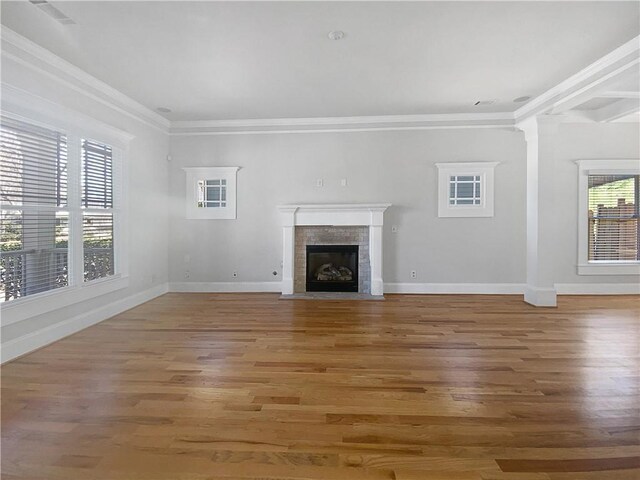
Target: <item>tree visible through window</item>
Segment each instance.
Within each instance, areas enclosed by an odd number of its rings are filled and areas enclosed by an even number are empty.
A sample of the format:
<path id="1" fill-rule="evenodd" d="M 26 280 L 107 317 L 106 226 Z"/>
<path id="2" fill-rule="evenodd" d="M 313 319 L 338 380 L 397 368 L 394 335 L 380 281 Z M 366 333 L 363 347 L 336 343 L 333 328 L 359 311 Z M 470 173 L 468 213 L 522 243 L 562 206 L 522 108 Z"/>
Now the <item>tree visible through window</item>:
<path id="1" fill-rule="evenodd" d="M 3 115 L 0 119 L 0 198 L 2 202 L 0 238 L 0 303 L 74 284 L 114 275 L 114 227 L 113 178 L 112 148 L 108 145 L 88 140 L 69 140 L 65 134 Z M 77 265 L 71 273 L 69 259 L 77 249 L 83 249 L 84 265 Z M 67 188 L 69 171 L 79 180 L 80 190 Z M 77 155 L 68 156 L 68 149 L 80 153 L 80 162 Z"/>
<path id="2" fill-rule="evenodd" d="M 0 301 L 6 301 L 50 290 L 68 285 L 68 257 L 69 215 L 67 204 L 67 138 L 63 133 L 3 117 L 0 123 L 0 197 L 2 204 L 0 238 Z"/>
<path id="3" fill-rule="evenodd" d="M 616 261 L 633 261 L 640 260 L 639 244 L 640 240 L 639 209 L 640 183 L 640 175 L 588 175 L 588 213 L 589 217 L 588 228 L 588 260 L 609 262 Z"/>

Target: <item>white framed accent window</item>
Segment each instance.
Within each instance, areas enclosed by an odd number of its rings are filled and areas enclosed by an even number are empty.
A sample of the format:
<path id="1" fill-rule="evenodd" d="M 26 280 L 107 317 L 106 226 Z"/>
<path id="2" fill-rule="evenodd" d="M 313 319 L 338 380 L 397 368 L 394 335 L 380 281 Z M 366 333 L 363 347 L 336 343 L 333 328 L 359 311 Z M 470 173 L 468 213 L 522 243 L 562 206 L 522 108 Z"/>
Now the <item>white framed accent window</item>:
<path id="1" fill-rule="evenodd" d="M 0 199 L 2 203 L 0 237 L 0 301 L 5 315 L 4 325 L 125 287 L 127 282 L 126 248 L 124 238 L 125 214 L 123 210 L 123 148 L 111 144 L 109 132 L 102 141 L 96 130 L 75 128 L 61 117 L 57 127 L 55 118 L 44 123 L 4 111 L 0 117 Z"/>
<path id="2" fill-rule="evenodd" d="M 236 178 L 239 167 L 184 167 L 186 174 L 186 219 L 236 219 Z"/>
<path id="3" fill-rule="evenodd" d="M 498 162 L 465 162 L 463 163 L 437 163 L 438 173 L 438 217 L 492 217 L 494 213 L 494 170 Z"/>
<path id="4" fill-rule="evenodd" d="M 578 266 L 577 270 L 579 275 L 640 275 L 640 225 L 639 221 L 640 185 L 640 160 L 578 160 L 578 248 Z"/>

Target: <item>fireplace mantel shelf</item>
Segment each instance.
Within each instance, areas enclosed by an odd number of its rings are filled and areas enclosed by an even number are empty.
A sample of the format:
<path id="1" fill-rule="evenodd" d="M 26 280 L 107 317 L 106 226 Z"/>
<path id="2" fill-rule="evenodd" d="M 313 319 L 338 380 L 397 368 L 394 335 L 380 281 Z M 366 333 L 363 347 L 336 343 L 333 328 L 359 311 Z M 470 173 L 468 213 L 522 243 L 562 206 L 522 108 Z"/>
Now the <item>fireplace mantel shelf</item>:
<path id="1" fill-rule="evenodd" d="M 301 204 L 281 205 L 277 207 L 281 214 L 283 226 L 306 226 L 337 225 L 344 226 L 349 225 L 356 226 L 363 225 L 367 226 L 376 225 L 382 225 L 384 211 L 392 205 L 388 203 L 378 203 L 374 204 Z"/>
<path id="2" fill-rule="evenodd" d="M 277 208 L 281 211 L 287 211 L 292 209 L 299 210 L 344 210 L 385 211 L 391 204 L 389 203 L 376 203 L 372 204 L 293 204 L 279 205 Z"/>
<path id="3" fill-rule="evenodd" d="M 296 226 L 369 226 L 369 250 L 371 273 L 371 295 L 383 295 L 382 264 L 382 229 L 385 210 L 392 205 L 388 203 L 376 203 L 374 204 L 299 204 L 281 205 L 277 207 L 280 213 L 283 230 L 283 295 L 293 295 L 294 281 L 294 231 Z"/>

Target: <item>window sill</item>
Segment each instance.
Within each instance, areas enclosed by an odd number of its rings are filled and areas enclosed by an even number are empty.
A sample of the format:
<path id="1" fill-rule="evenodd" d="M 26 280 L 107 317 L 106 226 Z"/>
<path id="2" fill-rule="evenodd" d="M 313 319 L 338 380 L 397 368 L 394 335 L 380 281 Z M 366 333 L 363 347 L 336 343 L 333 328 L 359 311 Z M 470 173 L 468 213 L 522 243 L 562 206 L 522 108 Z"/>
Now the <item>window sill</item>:
<path id="1" fill-rule="evenodd" d="M 65 287 L 37 294 L 8 302 L 1 303 L 2 313 L 2 326 L 13 324 L 36 316 L 44 314 L 98 297 L 125 288 L 129 286 L 129 277 L 117 275 L 112 277 L 93 281 L 76 286 Z"/>
<path id="2" fill-rule="evenodd" d="M 578 275 L 640 275 L 640 262 L 627 262 L 611 263 L 591 263 L 578 265 L 577 270 Z"/>

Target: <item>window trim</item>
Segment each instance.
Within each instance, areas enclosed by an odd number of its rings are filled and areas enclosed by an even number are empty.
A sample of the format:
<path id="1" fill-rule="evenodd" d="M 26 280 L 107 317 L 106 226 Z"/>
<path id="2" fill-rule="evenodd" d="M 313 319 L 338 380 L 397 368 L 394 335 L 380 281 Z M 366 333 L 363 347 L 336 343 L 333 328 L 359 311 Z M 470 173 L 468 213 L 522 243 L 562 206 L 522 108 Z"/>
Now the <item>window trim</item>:
<path id="1" fill-rule="evenodd" d="M 578 166 L 578 242 L 577 275 L 640 275 L 640 261 L 627 260 L 609 261 L 588 261 L 588 175 L 614 175 L 619 174 L 640 175 L 640 159 L 590 159 L 588 160 L 576 160 L 575 162 Z"/>
<path id="2" fill-rule="evenodd" d="M 111 145 L 113 152 L 113 211 L 119 212 L 114 217 L 114 275 L 86 282 L 81 278 L 73 278 L 72 262 L 84 264 L 83 251 L 80 247 L 68 252 L 70 281 L 69 285 L 2 303 L 2 326 L 8 325 L 92 299 L 129 286 L 128 232 L 129 228 L 128 175 L 126 158 L 133 135 L 81 113 L 42 98 L 33 96 L 25 92 L 9 90 L 3 96 L 2 114 L 17 120 L 67 134 L 68 152 L 68 163 L 81 161 L 80 138 L 90 139 Z M 87 210 L 78 205 L 71 205 L 70 199 L 73 189 L 80 193 L 80 175 L 71 174 L 70 168 L 68 180 L 67 205 L 62 209 L 70 214 L 70 237 L 73 233 L 74 227 L 82 245 L 82 230 L 71 220 L 72 212 L 82 213 Z"/>
<path id="3" fill-rule="evenodd" d="M 237 172 L 240 167 L 183 167 L 186 174 L 185 199 L 185 213 L 187 219 L 203 220 L 214 219 L 229 219 L 233 220 L 237 218 Z M 197 184 L 199 180 L 226 180 L 226 206 L 213 208 L 198 207 L 198 186 Z"/>
<path id="4" fill-rule="evenodd" d="M 442 218 L 453 217 L 457 218 L 466 217 L 494 217 L 494 176 L 495 168 L 500 162 L 449 162 L 447 163 L 435 163 L 438 170 L 438 217 Z M 479 205 L 475 204 L 463 205 L 458 204 L 450 205 L 450 176 L 480 176 L 481 201 Z"/>

